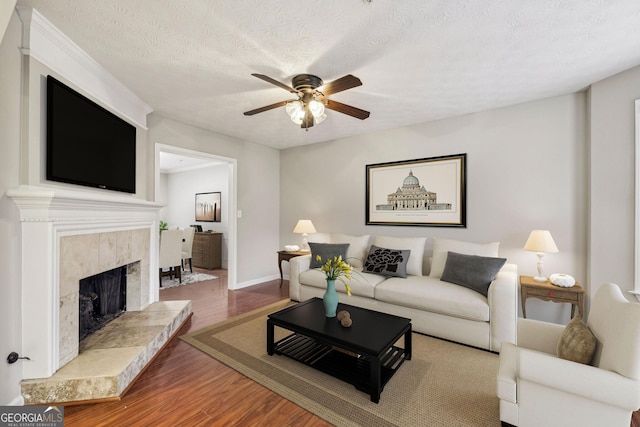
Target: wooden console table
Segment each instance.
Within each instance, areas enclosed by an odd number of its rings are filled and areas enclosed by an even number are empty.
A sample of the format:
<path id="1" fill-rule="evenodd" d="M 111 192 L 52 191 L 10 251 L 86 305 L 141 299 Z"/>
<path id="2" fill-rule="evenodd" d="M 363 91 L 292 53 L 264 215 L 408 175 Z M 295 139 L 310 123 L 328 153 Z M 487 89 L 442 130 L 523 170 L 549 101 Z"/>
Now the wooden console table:
<path id="1" fill-rule="evenodd" d="M 207 269 L 214 269 L 222 267 L 222 238 L 223 234 L 214 232 L 209 233 L 205 232 L 195 232 L 192 252 L 192 261 L 194 266 Z"/>
<path id="2" fill-rule="evenodd" d="M 569 288 L 560 287 L 552 284 L 550 281 L 542 282 L 535 282 L 531 276 L 520 276 L 521 297 L 523 316 L 526 319 L 526 300 L 531 297 L 540 299 L 546 301 L 551 301 L 555 303 L 564 302 L 572 304 L 571 309 L 571 318 L 574 317 L 576 305 L 580 315 L 584 317 L 584 289 L 576 282 L 574 286 Z"/>

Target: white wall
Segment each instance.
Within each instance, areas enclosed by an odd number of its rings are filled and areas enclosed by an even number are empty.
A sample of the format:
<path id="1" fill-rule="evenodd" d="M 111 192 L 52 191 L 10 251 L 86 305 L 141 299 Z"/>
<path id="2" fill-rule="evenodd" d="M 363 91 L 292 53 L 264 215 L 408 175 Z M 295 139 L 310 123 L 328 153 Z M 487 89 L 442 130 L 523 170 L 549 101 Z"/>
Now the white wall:
<path id="1" fill-rule="evenodd" d="M 586 94 L 580 93 L 533 102 L 451 119 L 281 151 L 281 191 L 280 244 L 297 243 L 300 237 L 291 233 L 298 218 L 310 218 L 319 232 L 340 232 L 354 234 L 442 237 L 477 242 L 501 241 L 500 254 L 519 266 L 519 274 L 532 276 L 536 271 L 536 255 L 522 249 L 530 231 L 537 228 L 549 229 L 561 252 L 557 254 L 550 254 L 545 257 L 546 273 L 562 272 L 574 275 L 579 282 L 586 285 L 587 221 L 587 182 Z M 365 168 L 368 164 L 424 158 L 467 152 L 467 227 L 463 229 L 432 227 L 365 226 Z M 552 304 L 532 299 L 526 304 L 529 317 L 563 323 L 569 320 L 569 306 Z"/>
<path id="2" fill-rule="evenodd" d="M 204 230 L 212 230 L 223 233 L 222 262 L 223 268 L 227 268 L 228 255 L 229 221 L 229 178 L 229 166 L 225 164 L 192 170 L 160 175 L 164 176 L 161 181 L 167 188 L 161 192 L 167 196 L 162 202 L 167 204 L 160 219 L 165 221 L 171 226 L 187 227 L 193 224 L 200 224 Z M 195 221 L 195 193 L 221 192 L 221 222 L 201 222 Z"/>
<path id="3" fill-rule="evenodd" d="M 5 0 L 2 2 L 0 2 L 0 42 L 2 39 L 14 10 L 17 0 Z"/>
<path id="4" fill-rule="evenodd" d="M 634 220 L 635 200 L 638 189 L 634 186 L 635 168 L 635 134 L 634 101 L 640 98 L 640 67 L 636 67 L 592 85 L 590 93 L 591 114 L 590 118 L 591 172 L 591 199 L 589 204 L 590 220 L 589 228 L 591 241 L 589 259 L 589 274 L 593 292 L 606 282 L 616 283 L 625 291 L 633 290 L 635 265 L 634 254 Z"/>
<path id="5" fill-rule="evenodd" d="M 0 347 L 0 405 L 21 403 L 19 383 L 22 377 L 22 361 L 9 365 L 5 360 L 11 351 L 22 352 L 21 324 L 22 313 L 21 308 L 20 242 L 21 238 L 18 208 L 6 195 L 6 191 L 19 185 L 20 142 L 21 54 L 17 48 L 20 44 L 21 36 L 21 23 L 14 13 L 0 46 L 0 110 L 0 271 L 2 271 L 2 283 L 0 287 L 0 328 L 1 332 Z M 0 35 L 4 32 L 4 28 L 0 27 Z"/>
<path id="6" fill-rule="evenodd" d="M 149 149 L 158 144 L 178 147 L 237 160 L 237 209 L 242 211 L 242 218 L 237 218 L 237 287 L 247 286 L 278 278 L 276 252 L 279 247 L 279 237 L 278 232 L 279 222 L 280 182 L 279 151 L 262 145 L 247 142 L 192 126 L 151 113 L 148 119 L 149 129 Z"/>

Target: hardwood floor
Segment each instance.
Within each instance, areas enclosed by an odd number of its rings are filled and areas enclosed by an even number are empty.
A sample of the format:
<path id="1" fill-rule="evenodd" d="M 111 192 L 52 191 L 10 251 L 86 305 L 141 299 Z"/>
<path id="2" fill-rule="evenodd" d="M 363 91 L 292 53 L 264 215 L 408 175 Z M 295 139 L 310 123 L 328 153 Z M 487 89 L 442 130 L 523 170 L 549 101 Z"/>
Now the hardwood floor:
<path id="1" fill-rule="evenodd" d="M 69 406 L 65 408 L 65 426 L 247 426 L 331 426 L 327 422 L 256 383 L 175 337 L 159 354 L 120 401 L 87 405 Z M 236 291 L 228 291 L 226 270 L 195 270 L 216 275 L 219 279 L 160 291 L 160 300 L 192 300 L 194 314 L 189 323 L 182 328 L 178 335 L 191 332 L 288 297 L 287 281 L 280 289 L 279 279 Z"/>

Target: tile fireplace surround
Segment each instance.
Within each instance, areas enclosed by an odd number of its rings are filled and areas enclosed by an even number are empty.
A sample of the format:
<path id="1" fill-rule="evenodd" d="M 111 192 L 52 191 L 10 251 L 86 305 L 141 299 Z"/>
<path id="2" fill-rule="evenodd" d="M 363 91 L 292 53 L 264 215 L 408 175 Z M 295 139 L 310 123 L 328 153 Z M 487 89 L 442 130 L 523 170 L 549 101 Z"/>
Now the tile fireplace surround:
<path id="1" fill-rule="evenodd" d="M 6 193 L 20 209 L 22 256 L 22 353 L 32 359 L 23 365 L 23 380 L 48 378 L 79 355 L 78 309 L 79 280 L 121 266 L 128 266 L 127 283 L 127 311 L 141 311 L 159 299 L 156 269 L 157 265 L 158 226 L 157 213 L 162 205 L 126 196 L 103 195 L 98 193 L 63 190 L 24 186 Z"/>

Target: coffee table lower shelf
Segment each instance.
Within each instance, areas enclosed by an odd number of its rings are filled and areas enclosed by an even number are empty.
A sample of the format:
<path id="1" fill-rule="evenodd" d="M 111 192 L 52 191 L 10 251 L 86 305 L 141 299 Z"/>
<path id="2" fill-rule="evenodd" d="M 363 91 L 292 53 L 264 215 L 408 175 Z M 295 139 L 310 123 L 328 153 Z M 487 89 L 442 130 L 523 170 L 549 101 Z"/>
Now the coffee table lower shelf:
<path id="1" fill-rule="evenodd" d="M 372 401 L 377 402 L 374 396 L 374 392 L 378 396 L 386 384 L 407 358 L 404 348 L 391 346 L 384 354 L 380 355 L 379 390 L 375 391 L 377 380 L 372 372 L 372 361 L 364 355 L 360 355 L 350 351 L 322 343 L 301 334 L 295 333 L 275 343 L 274 353 L 286 356 L 355 386 L 359 390 L 372 395 Z"/>

